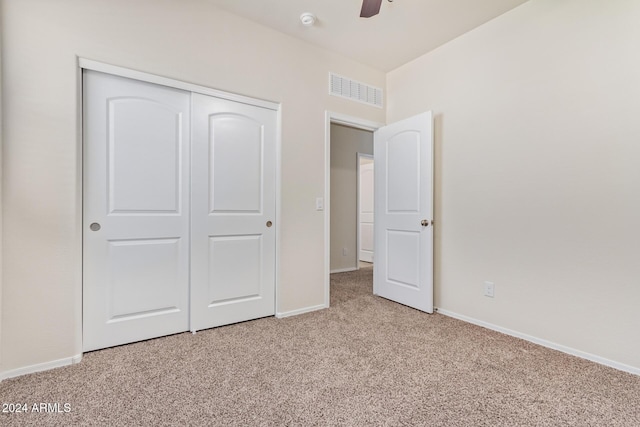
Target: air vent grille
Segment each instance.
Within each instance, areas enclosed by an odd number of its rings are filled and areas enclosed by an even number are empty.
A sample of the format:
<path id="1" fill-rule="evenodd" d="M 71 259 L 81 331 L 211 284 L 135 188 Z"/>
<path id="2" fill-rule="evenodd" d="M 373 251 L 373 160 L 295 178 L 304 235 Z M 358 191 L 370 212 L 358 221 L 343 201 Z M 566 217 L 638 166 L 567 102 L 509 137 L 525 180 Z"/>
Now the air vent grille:
<path id="1" fill-rule="evenodd" d="M 331 95 L 342 97 L 371 105 L 381 108 L 383 107 L 383 100 L 382 89 L 371 86 L 342 76 L 330 72 L 330 79 L 329 86 Z"/>

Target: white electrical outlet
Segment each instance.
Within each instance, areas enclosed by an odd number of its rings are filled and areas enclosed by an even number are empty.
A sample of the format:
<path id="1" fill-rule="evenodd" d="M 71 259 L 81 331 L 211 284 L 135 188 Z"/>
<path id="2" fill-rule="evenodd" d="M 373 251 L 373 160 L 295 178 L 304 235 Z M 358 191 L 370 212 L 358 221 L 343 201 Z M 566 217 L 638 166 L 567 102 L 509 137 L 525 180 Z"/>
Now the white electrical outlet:
<path id="1" fill-rule="evenodd" d="M 484 284 L 484 294 L 485 296 L 493 298 L 494 297 L 495 289 L 495 285 L 493 282 L 485 281 Z"/>

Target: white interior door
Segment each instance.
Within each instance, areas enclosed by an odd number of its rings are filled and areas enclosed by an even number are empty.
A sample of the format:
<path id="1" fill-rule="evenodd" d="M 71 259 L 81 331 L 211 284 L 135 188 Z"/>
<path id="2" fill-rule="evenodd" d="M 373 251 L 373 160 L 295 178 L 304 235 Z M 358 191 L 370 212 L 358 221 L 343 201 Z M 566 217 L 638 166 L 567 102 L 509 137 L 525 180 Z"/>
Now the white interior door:
<path id="1" fill-rule="evenodd" d="M 433 312 L 433 149 L 432 114 L 427 112 L 378 129 L 374 135 L 376 207 L 375 229 L 376 249 L 376 261 L 374 265 L 374 293 L 378 295 L 429 313 Z"/>
<path id="2" fill-rule="evenodd" d="M 359 189 L 358 193 L 359 217 L 359 260 L 372 263 L 374 259 L 374 164 L 372 156 L 363 155 L 359 155 Z"/>
<path id="3" fill-rule="evenodd" d="M 190 93 L 179 90 L 91 71 L 83 71 L 84 121 L 83 290 L 83 350 L 88 351 L 188 330 L 189 228 L 189 154 Z"/>
<path id="4" fill-rule="evenodd" d="M 193 93 L 192 198 L 192 248 L 191 291 L 192 331 L 273 315 L 275 310 L 275 197 L 277 113 L 273 110 Z"/>

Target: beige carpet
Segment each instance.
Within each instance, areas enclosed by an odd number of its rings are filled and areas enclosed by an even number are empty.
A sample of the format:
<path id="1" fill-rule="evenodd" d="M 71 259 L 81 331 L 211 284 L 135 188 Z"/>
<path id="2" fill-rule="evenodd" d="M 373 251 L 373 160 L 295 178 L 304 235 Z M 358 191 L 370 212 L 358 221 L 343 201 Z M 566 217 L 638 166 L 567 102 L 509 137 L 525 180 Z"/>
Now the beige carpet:
<path id="1" fill-rule="evenodd" d="M 332 275 L 331 309 L 279 320 L 268 318 L 191 334 L 186 333 L 86 354 L 81 364 L 0 382 L 0 402 L 5 403 L 70 403 L 71 413 L 40 414 L 0 414 L 0 425 L 80 425 L 135 426 L 140 425 L 301 426 L 640 426 L 640 378 L 439 315 L 428 315 L 371 295 L 371 269 Z"/>

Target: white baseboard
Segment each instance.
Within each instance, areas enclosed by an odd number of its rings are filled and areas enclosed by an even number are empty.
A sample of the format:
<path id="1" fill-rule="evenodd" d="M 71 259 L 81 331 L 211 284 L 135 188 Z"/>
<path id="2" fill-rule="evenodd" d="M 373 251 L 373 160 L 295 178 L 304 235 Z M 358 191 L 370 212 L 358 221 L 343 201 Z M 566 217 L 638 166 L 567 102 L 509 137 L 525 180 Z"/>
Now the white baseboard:
<path id="1" fill-rule="evenodd" d="M 640 376 L 640 368 L 635 367 L 604 358 L 543 339 L 519 332 L 515 331 L 473 318 L 443 309 L 435 308 L 438 313 L 479 326 L 521 339 L 552 349 L 587 360 L 625 372 Z"/>
<path id="2" fill-rule="evenodd" d="M 434 308 L 437 313 L 498 332 L 521 339 L 552 349 L 622 371 L 640 376 L 640 368 L 635 367 L 588 353 L 543 339 L 509 329 L 447 310 L 438 308 Z M 82 360 L 82 353 L 72 357 L 60 359 L 52 361 L 28 366 L 0 373 L 0 381 L 7 379 L 29 374 L 53 369 L 78 363 Z M 318 305 L 290 311 L 276 313 L 276 318 L 285 318 L 315 311 L 327 308 L 325 304 Z"/>
<path id="3" fill-rule="evenodd" d="M 72 357 L 60 359 L 52 361 L 28 366 L 11 370 L 0 374 L 0 381 L 7 379 L 29 374 L 53 369 L 78 363 L 82 360 L 82 354 L 79 354 Z"/>
<path id="4" fill-rule="evenodd" d="M 340 269 L 330 270 L 330 274 L 338 273 L 349 272 L 358 270 L 358 268 L 354 267 L 348 267 L 350 268 L 346 268 Z"/>
<path id="5" fill-rule="evenodd" d="M 277 312 L 275 316 L 277 318 L 284 318 L 298 315 L 328 308 L 328 306 L 324 304 L 320 304 L 322 305 L 318 305 L 290 311 L 284 312 Z"/>

